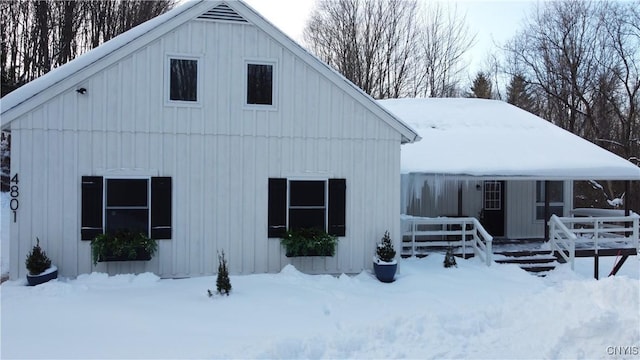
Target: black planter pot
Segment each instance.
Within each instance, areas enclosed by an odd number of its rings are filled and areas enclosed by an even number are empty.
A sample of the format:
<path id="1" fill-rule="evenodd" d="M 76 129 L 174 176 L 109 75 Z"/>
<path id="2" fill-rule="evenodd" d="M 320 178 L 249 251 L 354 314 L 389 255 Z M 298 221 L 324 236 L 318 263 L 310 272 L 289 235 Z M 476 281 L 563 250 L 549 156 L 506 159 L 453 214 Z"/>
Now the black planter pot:
<path id="1" fill-rule="evenodd" d="M 57 278 L 58 274 L 57 267 L 53 266 L 43 273 L 37 275 L 33 275 L 27 274 L 27 281 L 29 286 L 33 286 L 41 284 Z"/>
<path id="2" fill-rule="evenodd" d="M 305 252 L 291 252 L 287 251 L 285 255 L 287 257 L 296 257 L 315 256 L 326 256 L 330 257 L 334 256 L 334 255 L 330 249 L 321 250 L 315 249 L 310 249 Z"/>
<path id="3" fill-rule="evenodd" d="M 108 254 L 100 255 L 98 262 L 102 262 L 125 261 L 150 261 L 151 257 L 149 252 L 142 248 L 141 248 L 136 251 L 136 256 L 131 258 L 126 254 L 122 254 L 118 255 Z"/>
<path id="4" fill-rule="evenodd" d="M 395 274 L 397 270 L 397 263 L 389 264 L 383 263 L 379 264 L 374 260 L 373 264 L 374 266 L 374 272 L 378 280 L 382 282 L 389 283 L 394 281 Z"/>

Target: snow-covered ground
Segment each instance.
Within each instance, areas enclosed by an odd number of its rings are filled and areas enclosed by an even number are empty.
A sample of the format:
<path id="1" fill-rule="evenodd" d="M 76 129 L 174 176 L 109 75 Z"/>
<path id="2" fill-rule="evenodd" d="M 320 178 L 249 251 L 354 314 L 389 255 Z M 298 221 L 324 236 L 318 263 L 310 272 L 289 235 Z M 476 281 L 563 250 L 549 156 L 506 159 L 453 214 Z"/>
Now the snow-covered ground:
<path id="1" fill-rule="evenodd" d="M 289 265 L 277 274 L 231 276 L 232 296 L 207 297 L 207 289 L 215 289 L 215 276 L 178 280 L 160 279 L 152 274 L 108 276 L 100 273 L 82 275 L 72 280 L 63 278 L 35 287 L 25 286 L 26 280 L 7 281 L 0 286 L 1 306 L 0 358 L 82 359 L 99 358 L 473 358 L 622 358 L 637 359 L 640 355 L 640 262 L 637 257 L 630 258 L 616 277 L 606 278 L 615 258 L 603 258 L 600 265 L 602 280 L 592 280 L 593 264 L 592 259 L 578 259 L 574 273 L 564 264 L 543 278 L 530 275 L 514 265 L 483 265 L 478 259 L 458 260 L 458 268 L 444 269 L 442 255 L 435 254 L 423 259 L 400 260 L 401 273 L 392 284 L 379 283 L 369 271 L 355 276 L 304 275 Z M 8 238 L 6 209 L 3 205 L 0 239 L 2 243 L 2 271 L 9 268 L 5 248 Z"/>
<path id="2" fill-rule="evenodd" d="M 640 344 L 640 264 L 636 257 L 627 261 L 621 276 L 591 280 L 592 267 L 588 260 L 581 260 L 575 274 L 564 264 L 545 278 L 533 276 L 512 265 L 494 265 L 487 267 L 478 260 L 458 260 L 458 268 L 444 269 L 442 255 L 435 254 L 423 259 L 400 260 L 402 272 L 391 285 L 380 283 L 368 271 L 355 276 L 304 275 L 289 265 L 277 274 L 230 276 L 233 288 L 231 296 L 206 296 L 207 289 L 215 289 L 215 276 L 176 280 L 160 279 L 153 274 L 109 276 L 97 273 L 79 276 L 76 280 L 61 279 L 34 287 L 24 286 L 25 280 L 4 282 L 1 287 L 2 307 L 1 358 L 66 358 L 468 358 L 637 358 Z M 613 258 L 601 263 L 603 269 L 611 266 Z"/>

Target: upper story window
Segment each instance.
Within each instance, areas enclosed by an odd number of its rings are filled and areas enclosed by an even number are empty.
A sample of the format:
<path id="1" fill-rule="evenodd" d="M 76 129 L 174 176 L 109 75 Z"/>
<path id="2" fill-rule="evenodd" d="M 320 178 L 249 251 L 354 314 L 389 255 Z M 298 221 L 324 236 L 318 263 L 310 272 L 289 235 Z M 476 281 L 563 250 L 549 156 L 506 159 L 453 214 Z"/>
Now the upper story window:
<path id="1" fill-rule="evenodd" d="M 184 102 L 193 103 L 198 102 L 199 84 L 199 71 L 198 66 L 199 60 L 195 58 L 173 56 L 168 58 L 168 100 L 171 102 Z"/>
<path id="2" fill-rule="evenodd" d="M 248 62 L 246 65 L 246 105 L 275 105 L 274 76 L 274 64 L 270 63 Z"/>
<path id="3" fill-rule="evenodd" d="M 564 181 L 549 181 L 549 202 L 550 216 L 554 214 L 558 216 L 563 216 L 564 210 Z M 536 207 L 535 212 L 536 216 L 536 220 L 544 220 L 545 198 L 546 186 L 544 181 L 536 181 Z"/>

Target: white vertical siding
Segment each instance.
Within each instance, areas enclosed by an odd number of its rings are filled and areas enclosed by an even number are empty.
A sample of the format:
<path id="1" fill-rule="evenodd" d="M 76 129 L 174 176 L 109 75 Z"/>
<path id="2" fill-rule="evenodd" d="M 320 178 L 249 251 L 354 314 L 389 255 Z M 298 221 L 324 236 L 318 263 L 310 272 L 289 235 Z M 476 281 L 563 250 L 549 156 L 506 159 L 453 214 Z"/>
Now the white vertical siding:
<path id="1" fill-rule="evenodd" d="M 276 272 L 289 262 L 310 273 L 354 273 L 370 267 L 375 244 L 388 229 L 396 240 L 399 236 L 400 134 L 335 85 L 264 33 L 252 26 L 227 23 L 193 21 L 178 28 L 79 84 L 88 91 L 82 96 L 71 88 L 12 123 L 13 153 L 12 172 L 20 174 L 20 206 L 17 226 L 12 226 L 11 236 L 19 245 L 11 247 L 11 277 L 25 275 L 24 260 L 37 235 L 64 277 L 98 270 L 111 273 L 152 271 L 166 278 L 214 274 L 217 270 L 217 250 L 225 250 L 232 273 Z M 173 240 L 159 240 L 159 253 L 149 262 L 103 263 L 92 265 L 89 242 L 80 240 L 81 179 L 83 175 L 112 176 L 171 176 L 173 180 Z M 285 257 L 278 239 L 267 239 L 268 177 L 312 176 L 347 179 L 347 235 L 340 240 L 336 257 L 291 259 Z M 192 54 L 201 58 L 202 91 L 198 93 L 200 105 L 183 107 L 165 105 L 165 54 Z M 244 65 L 247 58 L 276 61 L 277 105 L 272 111 L 244 108 Z"/>
<path id="2" fill-rule="evenodd" d="M 539 221 L 535 219 L 535 199 L 536 181 L 509 181 L 506 186 L 506 201 L 507 215 L 506 236 L 510 238 L 538 238 L 544 236 L 544 226 L 543 221 Z"/>

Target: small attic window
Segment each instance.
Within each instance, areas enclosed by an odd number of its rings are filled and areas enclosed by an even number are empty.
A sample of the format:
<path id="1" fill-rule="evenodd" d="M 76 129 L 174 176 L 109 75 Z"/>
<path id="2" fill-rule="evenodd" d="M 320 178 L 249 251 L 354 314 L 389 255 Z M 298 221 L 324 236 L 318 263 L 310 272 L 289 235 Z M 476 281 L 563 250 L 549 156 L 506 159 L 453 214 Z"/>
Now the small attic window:
<path id="1" fill-rule="evenodd" d="M 168 76 L 169 82 L 168 86 L 169 90 L 169 101 L 194 102 L 198 102 L 198 58 L 193 58 L 169 57 L 168 72 Z"/>
<path id="2" fill-rule="evenodd" d="M 272 107 L 275 105 L 276 91 L 274 79 L 275 79 L 275 63 L 270 62 L 252 61 L 248 61 L 246 64 L 246 105 L 253 106 L 267 106 Z"/>

